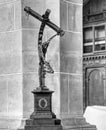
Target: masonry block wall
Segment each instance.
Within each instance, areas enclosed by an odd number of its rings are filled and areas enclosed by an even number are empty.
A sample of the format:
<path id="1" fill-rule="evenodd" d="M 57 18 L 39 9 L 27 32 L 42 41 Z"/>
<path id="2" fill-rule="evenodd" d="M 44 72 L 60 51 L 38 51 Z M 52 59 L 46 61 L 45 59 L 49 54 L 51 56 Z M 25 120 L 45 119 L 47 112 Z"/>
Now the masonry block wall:
<path id="1" fill-rule="evenodd" d="M 82 95 L 83 90 L 82 85 L 82 0 L 61 0 L 60 3 L 60 16 L 61 22 L 60 20 L 61 29 L 62 27 L 65 31 L 65 35 L 61 38 L 60 45 L 60 72 L 61 72 L 60 76 L 61 96 L 61 113 L 63 118 L 66 118 L 80 116 L 82 115 L 82 110 L 83 106 Z"/>
<path id="2" fill-rule="evenodd" d="M 23 105 L 22 94 L 22 40 L 21 21 L 21 1 L 19 0 L 0 0 L 0 129 L 6 128 L 5 129 L 9 128 L 9 129 L 13 128 L 18 127 L 18 125 L 22 116 L 23 108 L 22 103 Z"/>

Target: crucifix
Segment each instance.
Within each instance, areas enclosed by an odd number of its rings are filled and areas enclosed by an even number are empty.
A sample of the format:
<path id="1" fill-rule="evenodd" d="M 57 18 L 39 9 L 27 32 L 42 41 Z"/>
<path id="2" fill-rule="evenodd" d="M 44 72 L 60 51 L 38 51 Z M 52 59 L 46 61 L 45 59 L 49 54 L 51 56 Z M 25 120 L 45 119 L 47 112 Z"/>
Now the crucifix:
<path id="1" fill-rule="evenodd" d="M 48 9 L 46 10 L 44 15 L 42 15 L 42 16 L 33 10 L 29 7 L 26 6 L 24 9 L 24 11 L 28 14 L 32 16 L 40 21 L 41 21 L 41 25 L 39 30 L 38 39 L 38 47 L 39 63 L 39 88 L 40 90 L 44 90 L 48 89 L 45 85 L 45 77 L 46 73 L 52 73 L 54 72 L 51 66 L 50 67 L 50 63 L 46 61 L 46 57 L 47 49 L 51 40 L 56 36 L 58 35 L 62 36 L 64 35 L 64 31 L 52 22 L 49 20 L 49 16 L 51 11 Z M 54 35 L 45 42 L 42 42 L 43 35 L 44 29 L 46 25 L 53 29 L 55 32 L 56 30 L 56 34 Z"/>
<path id="2" fill-rule="evenodd" d="M 46 61 L 46 57 L 47 49 L 49 45 L 51 40 L 56 36 L 58 35 L 62 36 L 64 35 L 64 31 L 56 25 L 49 20 L 49 16 L 51 11 L 48 9 L 46 10 L 44 15 L 42 15 L 42 16 L 33 10 L 29 7 L 25 7 L 24 10 L 27 14 L 29 14 L 40 21 L 41 21 L 41 25 L 39 30 L 38 39 L 38 47 L 39 65 L 39 87 L 33 91 L 32 92 L 34 95 L 34 112 L 30 115 L 30 119 L 26 120 L 25 130 L 33 130 L 37 129 L 42 130 L 43 127 L 43 130 L 63 130 L 61 123 L 61 120 L 56 118 L 56 116 L 52 111 L 52 93 L 55 91 L 50 91 L 45 85 L 45 79 L 46 73 L 52 73 L 54 72 L 49 62 Z M 56 33 L 56 34 L 49 38 L 47 41 L 43 42 L 42 41 L 44 29 L 46 25 L 53 29 Z"/>

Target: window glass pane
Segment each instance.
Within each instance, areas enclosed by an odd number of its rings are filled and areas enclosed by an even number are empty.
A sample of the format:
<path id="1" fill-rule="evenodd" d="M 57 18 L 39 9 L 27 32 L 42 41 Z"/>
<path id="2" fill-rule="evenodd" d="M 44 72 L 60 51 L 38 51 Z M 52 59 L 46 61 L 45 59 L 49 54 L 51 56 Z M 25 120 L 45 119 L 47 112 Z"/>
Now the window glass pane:
<path id="1" fill-rule="evenodd" d="M 84 46 L 83 49 L 83 53 L 91 53 L 93 50 L 93 46 L 89 45 L 91 46 Z"/>
<path id="2" fill-rule="evenodd" d="M 95 51 L 105 50 L 105 26 L 97 26 L 99 27 L 95 27 Z"/>
<path id="3" fill-rule="evenodd" d="M 104 38 L 105 36 L 105 26 L 97 26 L 99 27 L 95 27 L 95 39 L 97 40 L 101 38 Z"/>
<path id="4" fill-rule="evenodd" d="M 83 35 L 84 39 L 84 43 L 85 42 L 89 41 L 88 42 L 92 41 L 93 37 L 92 27 L 88 27 L 90 28 L 85 28 L 84 31 L 84 37 Z"/>
<path id="5" fill-rule="evenodd" d="M 95 45 L 95 51 L 105 50 L 105 45 L 103 45 L 105 44 L 101 45 L 97 44 L 99 45 Z"/>
<path id="6" fill-rule="evenodd" d="M 83 33 L 84 31 L 83 38 L 84 43 L 83 46 L 83 52 L 86 53 L 91 53 L 93 50 L 93 41 L 92 43 L 93 39 L 93 34 L 92 27 L 88 27 L 90 28 L 84 28 L 84 29 Z"/>

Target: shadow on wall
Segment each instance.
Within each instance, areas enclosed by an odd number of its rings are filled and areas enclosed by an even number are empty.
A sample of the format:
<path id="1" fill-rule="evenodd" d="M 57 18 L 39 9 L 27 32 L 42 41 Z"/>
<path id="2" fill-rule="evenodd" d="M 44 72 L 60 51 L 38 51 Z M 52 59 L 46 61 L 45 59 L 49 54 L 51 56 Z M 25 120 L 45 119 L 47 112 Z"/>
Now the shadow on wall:
<path id="1" fill-rule="evenodd" d="M 102 106 L 88 106 L 85 111 L 84 116 L 87 122 L 91 124 L 96 125 L 97 129 L 98 130 L 106 130 L 106 107 Z"/>

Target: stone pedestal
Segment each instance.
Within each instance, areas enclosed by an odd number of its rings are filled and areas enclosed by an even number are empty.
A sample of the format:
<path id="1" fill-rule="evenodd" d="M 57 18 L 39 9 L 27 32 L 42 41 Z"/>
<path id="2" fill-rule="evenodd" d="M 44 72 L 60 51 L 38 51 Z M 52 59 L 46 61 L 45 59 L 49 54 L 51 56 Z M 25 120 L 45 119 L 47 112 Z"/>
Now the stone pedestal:
<path id="1" fill-rule="evenodd" d="M 52 95 L 53 91 L 45 90 L 35 90 L 32 92 L 34 95 L 34 112 L 31 114 L 30 119 L 26 120 L 25 130 L 36 130 L 34 129 L 39 130 L 63 130 L 62 126 L 61 125 L 61 120 L 56 118 L 56 116 L 52 111 Z"/>

